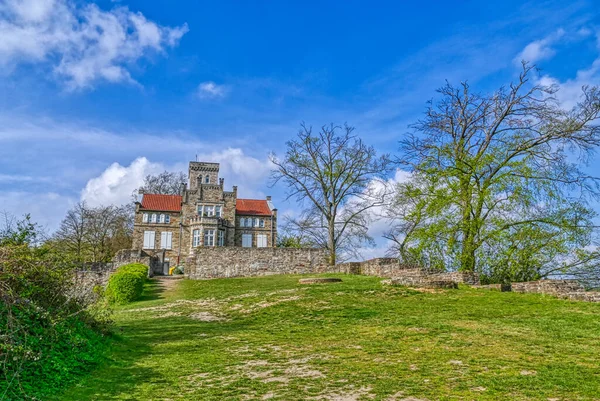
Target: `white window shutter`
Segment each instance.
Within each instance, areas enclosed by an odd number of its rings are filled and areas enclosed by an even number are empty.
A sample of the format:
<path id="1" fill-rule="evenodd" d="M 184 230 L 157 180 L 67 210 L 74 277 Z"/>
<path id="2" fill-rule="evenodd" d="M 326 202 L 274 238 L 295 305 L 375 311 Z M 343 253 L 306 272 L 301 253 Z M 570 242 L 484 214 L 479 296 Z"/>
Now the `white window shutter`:
<path id="1" fill-rule="evenodd" d="M 264 234 L 260 234 L 258 235 L 257 236 L 257 247 L 266 247 L 267 245 L 267 236 Z"/>
<path id="2" fill-rule="evenodd" d="M 143 213 L 142 221 L 143 223 L 147 223 L 148 221 L 148 213 Z"/>
<path id="3" fill-rule="evenodd" d="M 172 247 L 172 232 L 168 232 L 167 235 L 167 245 L 166 249 L 171 249 Z"/>
<path id="4" fill-rule="evenodd" d="M 147 249 L 154 249 L 155 237 L 155 232 L 153 231 L 144 231 L 144 248 Z"/>

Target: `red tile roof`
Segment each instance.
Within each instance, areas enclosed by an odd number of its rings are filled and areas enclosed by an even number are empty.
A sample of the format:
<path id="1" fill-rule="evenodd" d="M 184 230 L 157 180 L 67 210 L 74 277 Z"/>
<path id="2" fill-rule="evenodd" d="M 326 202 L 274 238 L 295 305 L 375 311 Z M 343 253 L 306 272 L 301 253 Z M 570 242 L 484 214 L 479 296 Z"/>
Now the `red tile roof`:
<path id="1" fill-rule="evenodd" d="M 144 194 L 142 199 L 141 206 L 142 209 L 150 210 L 163 211 L 172 211 L 177 212 L 181 211 L 182 196 L 178 195 L 149 194 Z"/>
<path id="2" fill-rule="evenodd" d="M 271 216 L 272 213 L 267 201 L 266 200 L 244 199 L 237 199 L 236 208 L 236 214 L 247 215 L 252 215 Z"/>

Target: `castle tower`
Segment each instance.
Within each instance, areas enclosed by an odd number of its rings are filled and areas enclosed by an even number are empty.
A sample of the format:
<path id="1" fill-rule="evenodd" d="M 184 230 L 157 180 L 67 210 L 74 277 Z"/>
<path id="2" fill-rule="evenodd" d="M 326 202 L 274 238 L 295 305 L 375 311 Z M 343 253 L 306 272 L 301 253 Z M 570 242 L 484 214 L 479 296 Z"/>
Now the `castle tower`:
<path id="1" fill-rule="evenodd" d="M 219 163 L 195 162 L 190 162 L 189 167 L 189 184 L 190 189 L 195 189 L 199 187 L 199 184 L 219 185 Z"/>

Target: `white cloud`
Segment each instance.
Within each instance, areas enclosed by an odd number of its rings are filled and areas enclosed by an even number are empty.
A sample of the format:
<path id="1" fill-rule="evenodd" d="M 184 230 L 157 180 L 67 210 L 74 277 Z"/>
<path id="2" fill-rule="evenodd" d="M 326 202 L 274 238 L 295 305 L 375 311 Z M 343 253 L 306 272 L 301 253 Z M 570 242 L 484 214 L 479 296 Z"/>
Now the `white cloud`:
<path id="1" fill-rule="evenodd" d="M 562 81 L 548 74 L 541 77 L 538 81 L 539 84 L 550 86 L 556 86 L 559 90 L 555 95 L 560 102 L 562 107 L 566 109 L 570 109 L 575 106 L 581 98 L 583 86 L 595 86 L 600 85 L 600 55 L 588 67 L 578 70 L 574 78 Z M 600 32 L 596 36 L 598 51 L 600 53 Z"/>
<path id="2" fill-rule="evenodd" d="M 108 11 L 104 11 L 94 4 L 79 6 L 70 0 L 7 0 L 0 4 L 0 65 L 7 67 L 14 67 L 22 63 L 48 63 L 56 76 L 66 84 L 68 89 L 79 89 L 89 87 L 99 81 L 136 83 L 126 67 L 152 52 L 163 52 L 166 46 L 175 46 L 179 40 L 188 30 L 187 25 L 173 28 L 160 26 L 148 20 L 140 13 L 133 13 L 125 7 L 118 7 Z"/>
<path id="3" fill-rule="evenodd" d="M 115 162 L 108 167 L 98 176 L 90 179 L 81 193 L 81 200 L 85 201 L 92 206 L 105 205 L 119 205 L 131 202 L 133 192 L 143 184 L 144 177 L 149 174 L 156 174 L 166 170 L 173 171 L 178 169 L 187 172 L 187 166 L 180 165 L 176 166 L 167 166 L 161 163 L 150 162 L 146 157 L 138 157 L 127 167 Z M 198 155 L 200 161 L 216 162 L 220 163 L 220 176 L 227 178 L 226 187 L 238 185 L 238 196 L 242 198 L 264 198 L 264 194 L 259 188 L 264 187 L 270 170 L 270 162 L 266 159 L 262 161 L 244 154 L 242 150 L 230 148 L 222 151 L 203 154 Z"/>
<path id="4" fill-rule="evenodd" d="M 81 200 L 86 201 L 90 206 L 111 205 L 122 205 L 131 202 L 133 192 L 142 185 L 146 175 L 159 173 L 165 170 L 163 164 L 152 163 L 144 157 L 139 157 L 133 161 L 130 165 L 125 167 L 116 162 L 109 166 L 100 176 L 90 179 L 87 183 L 81 194 Z"/>
<path id="5" fill-rule="evenodd" d="M 531 42 L 516 56 L 514 60 L 515 64 L 520 65 L 523 60 L 533 64 L 543 60 L 551 59 L 556 53 L 556 52 L 551 46 L 559 40 L 565 35 L 565 30 L 560 29 L 555 32 L 542 39 Z"/>
<path id="6" fill-rule="evenodd" d="M 221 151 L 199 154 L 198 159 L 202 161 L 216 162 L 220 163 L 220 176 L 226 179 L 225 185 L 228 188 L 233 185 L 238 185 L 238 197 L 243 198 L 264 198 L 265 194 L 261 189 L 265 187 L 272 167 L 271 163 L 266 156 L 263 160 L 244 154 L 243 150 L 239 148 L 228 148 Z"/>
<path id="7" fill-rule="evenodd" d="M 379 257 L 385 257 L 392 243 L 392 242 L 382 237 L 390 229 L 390 221 L 384 216 L 386 215 L 385 206 L 376 206 L 368 211 L 371 222 L 368 229 L 368 234 L 375 240 L 375 247 L 363 247 L 356 250 L 363 260 Z M 408 172 L 401 169 L 396 169 L 395 175 L 384 182 L 375 180 L 370 184 L 373 191 L 381 191 L 386 190 L 387 194 L 386 198 L 388 202 L 394 197 L 394 190 L 397 184 L 408 181 L 412 175 Z"/>
<path id="8" fill-rule="evenodd" d="M 202 99 L 211 99 L 222 98 L 226 96 L 228 89 L 225 85 L 219 85 L 211 81 L 201 83 L 198 87 L 197 92 L 198 97 Z"/>

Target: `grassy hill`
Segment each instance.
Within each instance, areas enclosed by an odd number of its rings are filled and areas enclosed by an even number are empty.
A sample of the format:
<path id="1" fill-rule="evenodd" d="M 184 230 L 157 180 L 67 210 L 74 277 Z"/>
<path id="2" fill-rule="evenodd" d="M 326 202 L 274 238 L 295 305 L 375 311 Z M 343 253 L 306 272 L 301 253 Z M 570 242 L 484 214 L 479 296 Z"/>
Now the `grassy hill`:
<path id="1" fill-rule="evenodd" d="M 272 276 L 264 278 L 168 281 L 167 285 L 155 280 L 146 288 L 145 300 L 117 309 L 116 319 L 119 330 L 106 364 L 56 399 L 64 400 L 373 400 L 600 400 L 600 304 L 566 301 L 540 295 L 505 293 L 468 289 L 422 292 L 405 288 L 381 286 L 379 278 L 342 275 L 343 283 L 312 285 L 297 284 L 298 276 Z"/>

